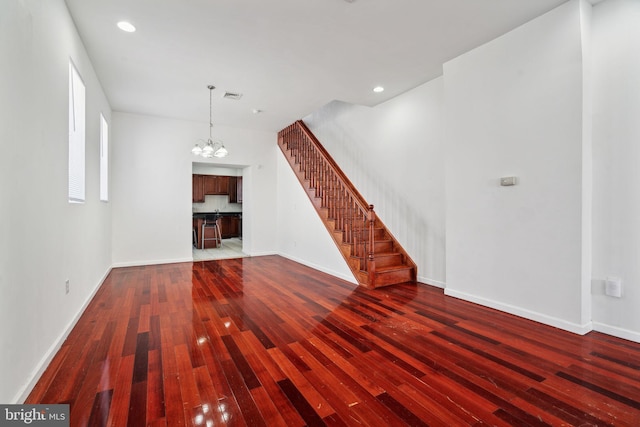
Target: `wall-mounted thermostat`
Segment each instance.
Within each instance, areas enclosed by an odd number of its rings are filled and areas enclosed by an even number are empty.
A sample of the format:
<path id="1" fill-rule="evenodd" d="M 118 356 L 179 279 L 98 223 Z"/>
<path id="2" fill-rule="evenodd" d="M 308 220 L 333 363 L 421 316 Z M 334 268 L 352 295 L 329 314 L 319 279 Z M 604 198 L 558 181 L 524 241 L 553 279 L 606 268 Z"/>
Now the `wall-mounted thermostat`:
<path id="1" fill-rule="evenodd" d="M 517 184 L 517 177 L 513 176 L 511 177 L 502 177 L 500 180 L 500 185 L 503 186 L 512 186 Z"/>

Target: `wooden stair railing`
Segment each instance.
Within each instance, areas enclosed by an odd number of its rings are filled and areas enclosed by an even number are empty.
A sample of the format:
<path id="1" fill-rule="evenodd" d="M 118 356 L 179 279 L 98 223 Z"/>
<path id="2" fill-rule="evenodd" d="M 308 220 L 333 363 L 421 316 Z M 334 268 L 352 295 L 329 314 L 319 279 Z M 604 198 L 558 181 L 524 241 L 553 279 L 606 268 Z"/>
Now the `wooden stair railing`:
<path id="1" fill-rule="evenodd" d="M 369 288 L 416 281 L 417 273 L 416 265 L 376 215 L 374 209 L 356 189 L 337 164 L 302 121 L 297 121 L 278 133 L 278 144 L 317 211 L 359 284 Z"/>

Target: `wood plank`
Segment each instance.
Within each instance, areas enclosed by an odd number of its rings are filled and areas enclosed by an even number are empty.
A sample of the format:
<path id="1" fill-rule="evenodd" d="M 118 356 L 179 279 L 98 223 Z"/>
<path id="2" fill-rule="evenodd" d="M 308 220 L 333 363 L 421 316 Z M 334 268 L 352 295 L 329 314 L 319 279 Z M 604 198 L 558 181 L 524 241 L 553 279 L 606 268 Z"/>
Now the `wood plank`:
<path id="1" fill-rule="evenodd" d="M 159 348 L 153 350 L 149 351 L 148 360 L 147 393 L 147 399 L 146 397 L 147 406 L 146 410 L 147 414 L 146 418 L 148 423 L 150 423 L 158 419 L 165 419 L 164 394 L 164 389 L 162 362 Z"/>
<path id="2" fill-rule="evenodd" d="M 111 406 L 107 423 L 109 425 L 114 425 L 122 426 L 127 425 L 127 419 L 129 412 L 128 408 L 130 403 L 133 372 L 134 356 L 130 355 L 122 358 L 119 365 L 117 378 L 112 397 Z"/>
<path id="3" fill-rule="evenodd" d="M 113 390 L 106 390 L 95 394 L 94 402 L 87 425 L 99 427 L 106 427 L 108 419 L 112 397 Z M 74 418 L 74 423 L 78 421 L 78 420 Z"/>
<path id="4" fill-rule="evenodd" d="M 597 333 L 580 336 L 445 296 L 442 290 L 425 285 L 399 285 L 373 290 L 363 289 L 276 255 L 250 258 L 113 269 L 28 397 L 27 403 L 69 403 L 73 425 L 148 425 L 152 426 L 213 425 L 328 425 L 332 426 L 431 425 L 599 425 L 603 426 L 640 425 L 640 344 Z"/>
<path id="5" fill-rule="evenodd" d="M 226 414 L 225 408 L 221 408 L 219 403 L 221 399 L 214 387 L 208 372 L 206 366 L 196 367 L 194 371 L 195 379 L 198 391 L 201 398 L 204 418 L 203 423 L 205 426 L 210 421 L 216 426 L 223 426 L 227 425 L 227 419 L 229 418 Z"/>
<path id="6" fill-rule="evenodd" d="M 316 412 L 319 418 L 330 415 L 335 411 L 322 395 L 309 382 L 304 376 L 279 348 L 275 348 L 268 351 L 271 356 L 278 364 L 286 374 L 287 378 L 278 382 L 279 386 L 291 401 L 305 421 L 309 422 L 305 416 L 307 406 Z M 305 414 L 299 412 L 304 409 Z M 290 399 L 295 396 L 295 400 Z M 307 402 L 303 404 L 302 400 Z M 294 394 L 287 394 L 289 392 Z"/>

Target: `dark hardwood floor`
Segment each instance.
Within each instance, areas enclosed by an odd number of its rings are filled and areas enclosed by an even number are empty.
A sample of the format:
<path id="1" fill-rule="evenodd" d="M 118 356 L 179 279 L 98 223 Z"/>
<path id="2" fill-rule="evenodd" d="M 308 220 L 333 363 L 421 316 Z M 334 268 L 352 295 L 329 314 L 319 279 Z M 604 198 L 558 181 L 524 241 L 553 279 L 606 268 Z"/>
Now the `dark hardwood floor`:
<path id="1" fill-rule="evenodd" d="M 368 291 L 277 256 L 114 269 L 30 395 L 26 403 L 70 403 L 72 425 L 157 426 L 201 425 L 294 426 L 360 426 L 559 425 L 640 426 L 640 345 L 598 333 L 579 336 L 448 297 L 439 289 L 424 285 L 400 285 Z"/>

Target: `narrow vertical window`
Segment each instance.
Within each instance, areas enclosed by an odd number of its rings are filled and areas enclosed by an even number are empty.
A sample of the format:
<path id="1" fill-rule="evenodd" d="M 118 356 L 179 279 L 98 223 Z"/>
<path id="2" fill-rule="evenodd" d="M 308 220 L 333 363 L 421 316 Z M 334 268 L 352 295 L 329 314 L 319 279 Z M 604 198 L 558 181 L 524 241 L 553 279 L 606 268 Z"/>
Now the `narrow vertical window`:
<path id="1" fill-rule="evenodd" d="M 100 116 L 100 200 L 107 202 L 108 200 L 108 184 L 109 152 L 109 139 L 108 124 L 102 113 Z"/>
<path id="2" fill-rule="evenodd" d="M 70 60 L 69 71 L 69 162 L 68 166 L 69 170 L 69 193 L 68 195 L 70 203 L 81 203 L 85 201 L 85 86 L 78 72 Z"/>

